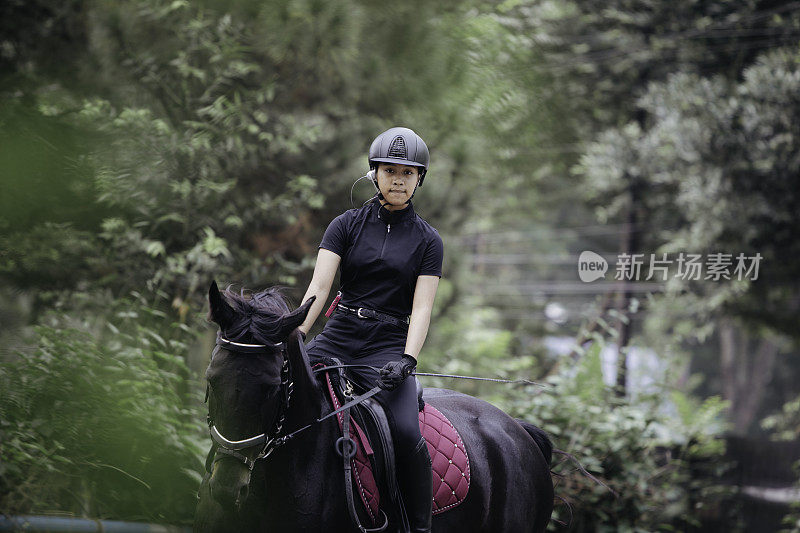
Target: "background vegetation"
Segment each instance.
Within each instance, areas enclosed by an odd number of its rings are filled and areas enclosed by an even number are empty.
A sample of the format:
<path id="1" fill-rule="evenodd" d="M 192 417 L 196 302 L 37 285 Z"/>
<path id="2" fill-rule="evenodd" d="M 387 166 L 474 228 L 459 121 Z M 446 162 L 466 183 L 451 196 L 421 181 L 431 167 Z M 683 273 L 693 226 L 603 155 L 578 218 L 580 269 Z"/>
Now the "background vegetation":
<path id="1" fill-rule="evenodd" d="M 0 513 L 56 513 L 189 524 L 206 448 L 201 375 L 210 352 L 204 296 L 211 279 L 253 288 L 282 284 L 298 304 L 310 277 L 318 241 L 331 218 L 350 206 L 350 185 L 365 172 L 368 143 L 379 132 L 398 123 L 416 129 L 432 148 L 432 168 L 414 207 L 443 234 L 447 256 L 433 324 L 422 358 L 423 370 L 538 379 L 547 386 L 514 388 L 431 380 L 425 382 L 477 394 L 549 430 L 557 448 L 573 453 L 610 491 L 560 463 L 557 493 L 572 504 L 557 506 L 556 517 L 579 531 L 708 530 L 709 520 L 744 529 L 747 518 L 727 502 L 725 434 L 792 440 L 798 438 L 798 332 L 800 225 L 800 4 L 783 2 L 527 0 L 378 3 L 358 0 L 322 1 L 11 0 L 0 5 L 0 479 Z M 577 282 L 577 255 L 588 248 L 613 258 L 618 253 L 762 254 L 758 280 L 683 281 L 622 287 Z M 364 180 L 354 188 L 356 206 L 372 194 Z M 657 361 L 657 371 L 641 370 L 645 354 Z"/>

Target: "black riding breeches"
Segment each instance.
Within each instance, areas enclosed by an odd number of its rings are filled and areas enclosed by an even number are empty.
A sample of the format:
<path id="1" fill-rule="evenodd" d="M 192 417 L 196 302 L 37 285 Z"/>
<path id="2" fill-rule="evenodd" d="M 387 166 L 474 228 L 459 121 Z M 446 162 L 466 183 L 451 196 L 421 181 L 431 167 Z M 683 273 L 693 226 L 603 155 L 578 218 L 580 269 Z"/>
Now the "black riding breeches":
<path id="1" fill-rule="evenodd" d="M 385 409 L 390 420 L 395 448 L 398 454 L 407 457 L 413 452 L 421 437 L 418 415 L 419 411 L 419 403 L 417 397 L 416 377 L 409 376 L 394 391 L 381 391 L 375 397 Z M 363 388 L 367 385 L 374 386 L 378 376 L 377 372 L 369 369 L 353 368 L 353 372 L 348 373 L 349 377 Z"/>
<path id="2" fill-rule="evenodd" d="M 340 360 L 342 364 L 363 364 L 371 367 L 346 368 L 345 373 L 354 383 L 366 391 L 376 386 L 379 376 L 378 371 L 385 363 L 402 359 L 406 338 L 406 332 L 395 326 L 370 319 L 362 319 L 353 316 L 337 314 L 326 324 L 325 329 L 307 344 L 306 349 L 312 365 L 324 357 L 334 357 Z M 394 391 L 380 391 L 375 397 L 385 409 L 389 420 L 397 454 L 402 457 L 407 457 L 412 454 L 421 437 L 418 418 L 419 408 L 417 397 L 416 379 L 411 375 L 400 384 Z"/>

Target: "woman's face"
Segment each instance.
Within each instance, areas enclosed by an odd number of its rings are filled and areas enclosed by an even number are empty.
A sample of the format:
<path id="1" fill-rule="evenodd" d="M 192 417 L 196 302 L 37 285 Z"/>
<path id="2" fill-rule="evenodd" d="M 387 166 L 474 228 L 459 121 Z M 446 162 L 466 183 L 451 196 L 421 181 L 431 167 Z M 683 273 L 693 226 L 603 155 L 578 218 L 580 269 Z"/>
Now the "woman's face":
<path id="1" fill-rule="evenodd" d="M 385 208 L 389 210 L 395 210 L 402 209 L 411 197 L 416 187 L 419 180 L 419 168 L 414 166 L 390 163 L 380 163 L 376 172 L 376 176 L 379 188 L 384 197 L 391 205 L 386 204 Z"/>

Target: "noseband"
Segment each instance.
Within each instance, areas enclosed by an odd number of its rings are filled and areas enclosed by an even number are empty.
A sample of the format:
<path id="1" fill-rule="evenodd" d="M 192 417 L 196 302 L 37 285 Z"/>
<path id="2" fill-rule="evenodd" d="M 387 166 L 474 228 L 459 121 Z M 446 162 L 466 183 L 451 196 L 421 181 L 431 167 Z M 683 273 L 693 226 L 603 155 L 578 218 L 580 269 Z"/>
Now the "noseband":
<path id="1" fill-rule="evenodd" d="M 206 467 L 209 471 L 212 464 L 226 455 L 234 458 L 245 464 L 251 473 L 256 462 L 269 456 L 274 450 L 285 442 L 284 438 L 278 436 L 282 430 L 294 387 L 291 375 L 291 365 L 285 341 L 271 345 L 237 343 L 224 338 L 218 331 L 216 346 L 233 352 L 257 355 L 273 355 L 275 347 L 279 347 L 283 359 L 280 386 L 281 390 L 280 397 L 279 415 L 271 430 L 242 440 L 231 440 L 222 435 L 216 426 L 209 412 L 208 421 L 210 432 L 217 452 L 209 454 Z M 263 447 L 253 460 L 239 451 L 261 446 Z"/>

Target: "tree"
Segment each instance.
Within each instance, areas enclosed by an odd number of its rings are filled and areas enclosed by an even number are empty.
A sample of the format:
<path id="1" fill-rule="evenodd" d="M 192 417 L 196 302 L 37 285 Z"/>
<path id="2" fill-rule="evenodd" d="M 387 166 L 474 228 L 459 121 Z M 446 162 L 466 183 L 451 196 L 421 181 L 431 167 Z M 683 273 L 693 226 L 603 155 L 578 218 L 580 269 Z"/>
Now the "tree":
<path id="1" fill-rule="evenodd" d="M 684 250 L 702 254 L 730 253 L 728 273 L 718 281 L 706 275 L 697 282 L 670 281 L 674 295 L 689 290 L 692 305 L 686 307 L 698 322 L 713 321 L 719 325 L 721 370 L 725 397 L 731 401 L 736 430 L 743 432 L 753 423 L 759 401 L 771 376 L 776 356 L 787 335 L 797 340 L 796 312 L 799 292 L 797 264 L 782 259 L 797 252 L 797 242 L 784 236 L 800 228 L 797 199 L 798 175 L 796 115 L 800 107 L 797 97 L 798 57 L 795 51 L 781 49 L 765 54 L 744 71 L 742 83 L 731 83 L 720 76 L 709 79 L 682 73 L 670 77 L 665 83 L 653 84 L 639 104 L 653 120 L 649 128 L 643 131 L 634 123 L 621 130 L 609 130 L 601 140 L 590 148 L 582 164 L 595 188 L 601 191 L 616 184 L 623 173 L 635 173 L 648 187 L 648 212 L 663 220 L 669 213 L 676 213 L 671 228 L 660 233 L 663 242 L 658 250 L 676 254 Z M 749 278 L 736 271 L 738 253 L 747 258 L 759 258 L 759 272 L 751 271 Z M 748 348 L 747 335 L 761 337 L 759 348 Z M 745 267 L 754 267 L 750 259 Z"/>

